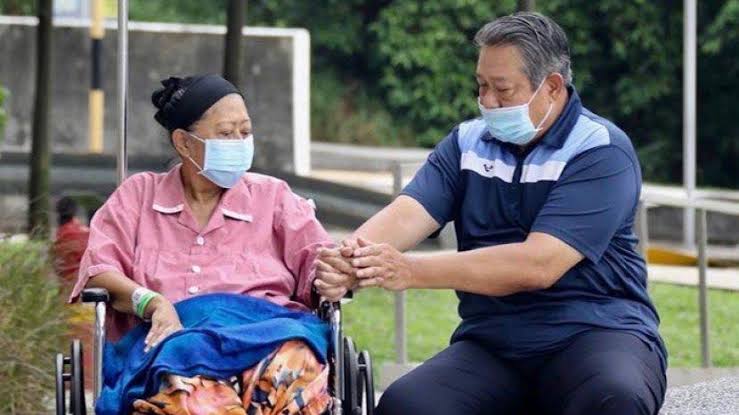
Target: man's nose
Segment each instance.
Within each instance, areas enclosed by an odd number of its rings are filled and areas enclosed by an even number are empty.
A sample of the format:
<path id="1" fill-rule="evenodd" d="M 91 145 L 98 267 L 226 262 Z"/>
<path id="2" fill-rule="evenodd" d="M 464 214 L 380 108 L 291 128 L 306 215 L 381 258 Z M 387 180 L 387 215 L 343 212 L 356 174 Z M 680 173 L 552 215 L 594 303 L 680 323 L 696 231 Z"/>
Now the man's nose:
<path id="1" fill-rule="evenodd" d="M 486 93 L 484 94 L 479 96 L 479 101 L 485 109 L 492 109 L 499 108 L 500 104 L 494 95 L 494 94 L 490 93 Z"/>

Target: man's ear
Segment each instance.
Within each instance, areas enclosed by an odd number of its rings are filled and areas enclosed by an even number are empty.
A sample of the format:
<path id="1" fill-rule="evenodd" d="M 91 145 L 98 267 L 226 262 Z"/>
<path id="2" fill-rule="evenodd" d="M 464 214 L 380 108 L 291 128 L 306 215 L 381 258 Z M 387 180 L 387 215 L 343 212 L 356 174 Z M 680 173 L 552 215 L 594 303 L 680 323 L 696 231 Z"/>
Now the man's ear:
<path id="1" fill-rule="evenodd" d="M 173 146 L 180 156 L 185 157 L 193 157 L 188 146 L 188 134 L 184 130 L 180 129 L 175 129 L 171 134 L 171 138 Z"/>
<path id="2" fill-rule="evenodd" d="M 566 93 L 566 84 L 562 75 L 558 73 L 554 73 L 547 76 L 546 81 L 545 81 L 548 87 L 548 93 L 551 99 L 555 101 L 562 95 L 560 94 Z"/>

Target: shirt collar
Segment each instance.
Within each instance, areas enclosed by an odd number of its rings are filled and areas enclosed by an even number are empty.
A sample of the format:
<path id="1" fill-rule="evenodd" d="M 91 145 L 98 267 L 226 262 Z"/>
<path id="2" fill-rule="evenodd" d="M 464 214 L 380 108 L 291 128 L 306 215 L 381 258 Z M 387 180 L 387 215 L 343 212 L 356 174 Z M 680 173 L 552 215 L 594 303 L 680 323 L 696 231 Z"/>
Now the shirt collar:
<path id="1" fill-rule="evenodd" d="M 156 184 L 155 195 L 152 205 L 152 209 L 163 214 L 168 214 L 181 213 L 185 208 L 184 188 L 180 174 L 181 170 L 181 163 L 174 167 L 165 175 L 163 179 Z M 253 216 L 248 210 L 250 195 L 250 190 L 245 180 L 239 180 L 234 187 L 225 191 L 216 209 L 220 210 L 223 216 L 238 220 L 249 222 L 253 222 Z"/>
<path id="2" fill-rule="evenodd" d="M 574 86 L 570 85 L 567 88 L 569 97 L 566 105 L 556 121 L 545 133 L 536 145 L 541 144 L 556 148 L 562 148 L 579 117 L 582 111 L 582 104 L 578 94 Z M 506 146 L 515 147 L 515 146 L 498 140 L 486 129 L 481 139 L 485 141 L 495 141 L 502 145 Z"/>
<path id="3" fill-rule="evenodd" d="M 570 85 L 567 90 L 569 96 L 568 101 L 564 109 L 555 122 L 545 133 L 541 139 L 540 143 L 556 148 L 562 148 L 578 120 L 582 110 L 582 104 L 578 94 L 573 85 Z"/>

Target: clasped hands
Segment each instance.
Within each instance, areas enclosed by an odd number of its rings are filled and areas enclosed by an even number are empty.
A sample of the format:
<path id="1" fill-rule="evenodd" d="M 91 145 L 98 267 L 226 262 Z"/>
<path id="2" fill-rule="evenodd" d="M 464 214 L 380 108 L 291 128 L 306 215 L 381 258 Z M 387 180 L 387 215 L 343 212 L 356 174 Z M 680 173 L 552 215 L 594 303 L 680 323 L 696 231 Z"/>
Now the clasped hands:
<path id="1" fill-rule="evenodd" d="M 316 262 L 316 277 L 314 283 L 319 294 L 330 301 L 338 301 L 350 290 L 367 287 L 380 287 L 393 291 L 405 290 L 411 286 L 413 275 L 411 258 L 388 244 L 371 242 L 361 238 L 344 240 L 339 247 L 330 249 L 326 248 L 319 250 Z"/>

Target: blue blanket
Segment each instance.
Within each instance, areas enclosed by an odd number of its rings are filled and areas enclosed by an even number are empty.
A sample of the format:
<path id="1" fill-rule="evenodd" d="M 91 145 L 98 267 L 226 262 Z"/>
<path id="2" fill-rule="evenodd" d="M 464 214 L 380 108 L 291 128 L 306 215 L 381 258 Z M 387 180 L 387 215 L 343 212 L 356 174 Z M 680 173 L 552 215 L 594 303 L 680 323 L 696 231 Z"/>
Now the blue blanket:
<path id="1" fill-rule="evenodd" d="M 163 374 L 176 374 L 186 376 L 202 375 L 222 379 L 237 375 L 257 363 L 287 340 L 298 339 L 307 343 L 313 350 L 321 362 L 325 362 L 329 336 L 329 327 L 315 316 L 309 313 L 292 311 L 266 301 L 247 296 L 231 294 L 208 294 L 181 301 L 175 306 L 184 329 L 172 335 L 148 352 L 144 353 L 144 340 L 151 324 L 139 325 L 116 343 L 107 343 L 104 351 L 103 388 L 96 406 L 96 415 L 130 414 L 134 400 L 158 393 Z"/>

